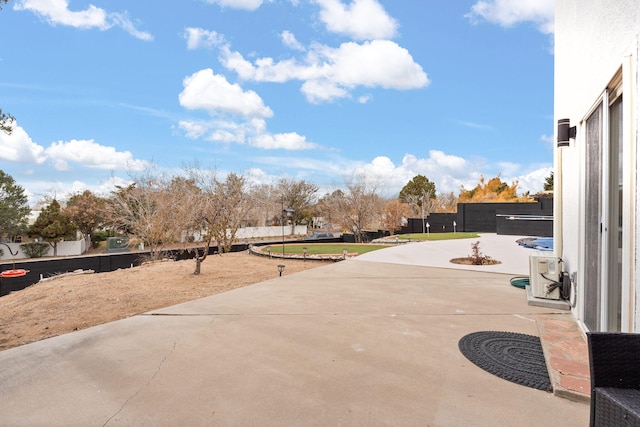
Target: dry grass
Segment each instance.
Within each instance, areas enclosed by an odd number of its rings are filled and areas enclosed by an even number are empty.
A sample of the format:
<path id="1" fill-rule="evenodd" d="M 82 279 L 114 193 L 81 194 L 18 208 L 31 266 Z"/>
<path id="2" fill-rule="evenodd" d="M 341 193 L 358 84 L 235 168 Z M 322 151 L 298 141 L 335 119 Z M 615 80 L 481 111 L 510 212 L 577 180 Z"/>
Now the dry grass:
<path id="1" fill-rule="evenodd" d="M 282 263 L 286 265 L 285 275 L 327 264 L 324 262 L 305 262 L 301 260 L 283 260 L 254 256 L 243 252 L 209 256 L 202 265 L 202 274 L 194 276 L 195 261 L 169 261 L 150 263 L 138 267 L 97 274 L 68 275 L 39 283 L 23 290 L 0 298 L 0 350 L 6 349 L 135 315 L 149 311 L 208 296 L 278 277 L 277 265 Z"/>

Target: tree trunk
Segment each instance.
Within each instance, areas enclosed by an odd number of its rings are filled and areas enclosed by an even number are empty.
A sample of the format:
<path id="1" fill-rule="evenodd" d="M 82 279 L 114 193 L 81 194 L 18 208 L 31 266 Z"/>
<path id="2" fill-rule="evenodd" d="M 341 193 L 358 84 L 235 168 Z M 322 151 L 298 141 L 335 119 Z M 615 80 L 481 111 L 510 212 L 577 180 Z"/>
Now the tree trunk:
<path id="1" fill-rule="evenodd" d="M 202 260 L 199 256 L 196 248 L 196 254 L 195 258 L 196 262 L 195 269 L 193 274 L 195 275 L 199 275 L 201 271 L 201 266 Z"/>

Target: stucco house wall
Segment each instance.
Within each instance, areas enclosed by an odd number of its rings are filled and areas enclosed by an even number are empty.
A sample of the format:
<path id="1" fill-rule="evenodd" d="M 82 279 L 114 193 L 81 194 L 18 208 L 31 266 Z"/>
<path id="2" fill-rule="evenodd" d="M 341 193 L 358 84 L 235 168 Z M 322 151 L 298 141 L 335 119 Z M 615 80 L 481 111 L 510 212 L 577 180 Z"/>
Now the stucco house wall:
<path id="1" fill-rule="evenodd" d="M 640 332 L 640 322 L 638 298 L 638 242 L 640 238 L 637 196 L 637 144 L 640 114 L 638 106 L 638 35 L 640 31 L 640 3 L 636 0 L 556 0 L 555 13 L 554 123 L 563 118 L 569 118 L 572 126 L 577 126 L 577 136 L 567 147 L 558 147 L 555 151 L 555 216 L 554 231 L 556 254 L 563 259 L 564 269 L 574 277 L 575 296 L 573 312 L 578 320 L 584 320 L 585 307 L 596 302 L 585 300 L 584 290 L 585 272 L 585 246 L 594 244 L 594 237 L 585 234 L 585 180 L 586 176 L 585 121 L 618 71 L 622 69 L 623 145 L 624 195 L 622 208 L 625 234 L 623 238 L 622 309 L 621 330 Z"/>

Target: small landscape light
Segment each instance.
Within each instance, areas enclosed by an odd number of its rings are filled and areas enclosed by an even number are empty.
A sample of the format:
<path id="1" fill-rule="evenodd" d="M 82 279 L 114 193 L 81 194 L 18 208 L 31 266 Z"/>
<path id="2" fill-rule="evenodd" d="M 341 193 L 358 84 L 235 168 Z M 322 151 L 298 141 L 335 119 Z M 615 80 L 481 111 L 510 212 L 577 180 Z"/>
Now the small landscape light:
<path id="1" fill-rule="evenodd" d="M 343 255 L 343 259 L 346 259 L 346 256 L 348 252 L 348 249 L 347 248 L 343 248 L 342 253 Z"/>
<path id="2" fill-rule="evenodd" d="M 277 265 L 278 269 L 280 277 L 281 277 L 284 270 L 285 269 L 285 265 L 281 264 Z"/>

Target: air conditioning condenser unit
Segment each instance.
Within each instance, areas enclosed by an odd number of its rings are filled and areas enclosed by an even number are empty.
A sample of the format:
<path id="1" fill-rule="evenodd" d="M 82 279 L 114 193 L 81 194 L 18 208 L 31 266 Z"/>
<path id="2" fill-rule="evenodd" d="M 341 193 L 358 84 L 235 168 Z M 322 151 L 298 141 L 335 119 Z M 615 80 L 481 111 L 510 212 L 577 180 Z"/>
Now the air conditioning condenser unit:
<path id="1" fill-rule="evenodd" d="M 531 293 L 533 297 L 557 300 L 561 299 L 561 292 L 562 262 L 560 258 L 547 255 L 530 255 L 530 281 Z"/>

